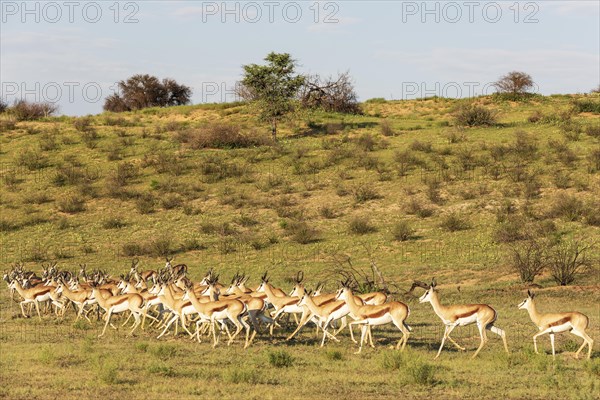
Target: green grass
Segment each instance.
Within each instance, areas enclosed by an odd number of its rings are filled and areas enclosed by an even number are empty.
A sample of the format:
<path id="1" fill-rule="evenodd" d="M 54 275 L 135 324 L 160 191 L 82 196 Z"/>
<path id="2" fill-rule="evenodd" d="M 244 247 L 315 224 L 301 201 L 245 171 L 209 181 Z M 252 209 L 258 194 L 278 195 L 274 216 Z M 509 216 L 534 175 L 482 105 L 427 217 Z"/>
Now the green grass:
<path id="1" fill-rule="evenodd" d="M 374 261 L 397 298 L 410 304 L 412 332 L 406 355 L 398 356 L 389 349 L 400 337 L 392 327 L 374 329 L 377 350 L 365 348 L 359 357 L 345 332 L 340 344 L 330 343 L 319 349 L 312 329 L 305 329 L 296 341 L 284 342 L 281 330 L 272 341 L 260 333 L 254 346 L 243 352 L 239 343 L 212 349 L 207 340 L 199 344 L 182 337 L 158 341 L 152 329 L 127 339 L 124 328 L 96 340 L 101 322 L 72 324 L 72 310 L 61 323 L 46 315 L 43 322 L 21 319 L 6 289 L 0 290 L 0 381 L 0 398 L 72 398 L 245 397 L 349 397 L 397 398 L 399 390 L 408 397 L 494 398 L 592 398 L 599 388 L 597 359 L 587 362 L 569 357 L 577 344 L 565 334 L 557 339 L 560 367 L 549 356 L 531 354 L 534 327 L 525 313 L 515 309 L 527 290 L 508 261 L 506 244 L 497 238 L 502 222 L 523 221 L 524 227 L 553 224 L 557 227 L 543 235 L 600 242 L 600 230 L 592 212 L 600 194 L 600 174 L 595 157 L 599 144 L 597 135 L 581 133 L 576 140 L 566 141 L 562 131 L 568 118 L 592 134 L 600 119 L 594 112 L 570 113 L 574 96 L 552 96 L 515 104 L 483 96 L 475 101 L 498 115 L 495 126 L 457 128 L 451 115 L 461 101 L 438 98 L 410 101 L 372 101 L 364 104 L 365 115 L 342 115 L 316 112 L 281 127 L 279 144 L 221 149 L 196 149 L 182 141 L 186 129 L 200 130 L 216 120 L 241 127 L 239 132 L 269 135 L 268 127 L 257 124 L 244 104 L 187 106 L 91 116 L 85 132 L 77 131 L 73 118 L 64 117 L 18 123 L 1 135 L 0 222 L 3 270 L 19 260 L 39 272 L 41 262 L 60 258 L 58 267 L 76 271 L 79 263 L 117 275 L 128 271 L 132 256 L 139 256 L 142 269 L 163 267 L 165 254 L 175 255 L 177 263 L 187 263 L 191 279 L 198 279 L 212 266 L 226 282 L 238 269 L 250 275 L 250 285 L 267 269 L 274 284 L 288 290 L 295 272 L 303 269 L 309 289 L 322 280 L 334 291 L 340 278 L 331 272 L 342 264 L 370 273 Z M 490 303 L 498 309 L 500 326 L 507 330 L 511 355 L 504 356 L 499 339 L 493 336 L 478 360 L 468 358 L 477 345 L 476 333 L 467 328 L 453 335 L 470 350 L 461 354 L 447 346 L 439 361 L 433 362 L 442 326 L 430 307 L 405 294 L 414 279 L 428 280 L 435 276 L 441 285 L 443 302 Z M 536 279 L 542 311 L 580 310 L 590 316 L 590 335 L 600 342 L 598 269 L 579 275 L 572 286 L 557 287 L 546 270 Z M 351 228 L 356 219 L 367 219 L 369 230 Z M 539 341 L 546 354 L 549 349 L 548 337 Z M 507 202 L 511 203 L 510 217 L 502 218 Z M 536 110 L 542 116 L 533 123 L 528 120 Z M 394 131 L 383 136 L 382 123 Z"/>

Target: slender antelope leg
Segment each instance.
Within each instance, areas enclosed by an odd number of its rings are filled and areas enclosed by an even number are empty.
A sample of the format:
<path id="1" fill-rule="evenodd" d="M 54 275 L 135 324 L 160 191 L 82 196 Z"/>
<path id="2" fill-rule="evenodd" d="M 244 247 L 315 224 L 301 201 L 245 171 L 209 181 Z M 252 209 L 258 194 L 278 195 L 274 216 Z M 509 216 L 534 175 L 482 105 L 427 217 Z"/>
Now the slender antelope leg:
<path id="1" fill-rule="evenodd" d="M 446 325 L 446 326 L 443 338 L 437 354 L 434 358 L 435 359 L 437 359 L 439 356 L 444 345 L 445 341 L 449 335 L 456 326 L 457 325 Z"/>
<path id="2" fill-rule="evenodd" d="M 127 318 L 123 324 L 120 326 L 125 326 L 131 317 L 132 315 L 132 313 L 130 312 Z"/>
<path id="3" fill-rule="evenodd" d="M 22 314 L 24 318 L 29 318 L 28 314 L 27 316 L 24 309 L 24 305 L 23 303 L 25 302 L 20 302 L 21 310 L 22 310 Z"/>
<path id="4" fill-rule="evenodd" d="M 537 354 L 539 354 L 537 346 L 537 337 L 546 333 L 545 331 L 542 331 L 533 336 L 534 347 L 536 355 Z"/>
<path id="5" fill-rule="evenodd" d="M 486 342 L 487 342 L 487 338 L 486 334 L 485 329 L 483 326 L 478 324 L 478 327 L 480 335 L 480 340 L 481 338 L 480 344 L 478 348 L 472 357 L 473 358 L 475 358 L 483 347 Z"/>
<path id="6" fill-rule="evenodd" d="M 591 351 L 593 344 L 593 339 L 588 335 L 584 332 L 580 332 L 576 330 L 572 330 L 571 333 L 582 338 L 584 341 L 583 343 L 577 352 L 576 351 L 575 357 L 577 358 L 579 357 L 579 353 L 582 351 L 586 344 L 589 345 L 588 354 L 588 360 L 591 356 Z"/>
<path id="7" fill-rule="evenodd" d="M 35 305 L 39 320 L 41 321 L 42 320 L 41 318 L 39 306 L 39 302 L 36 300 L 34 300 Z"/>
<path id="8" fill-rule="evenodd" d="M 489 325 L 485 328 L 488 329 L 492 332 L 498 335 L 502 338 L 504 347 L 507 354 L 508 353 L 509 353 L 508 347 L 507 345 L 506 334 L 504 330 L 495 326 L 491 325 Z"/>
<path id="9" fill-rule="evenodd" d="M 405 327 L 403 321 L 398 324 L 394 323 L 398 329 L 402 332 L 402 336 L 398 342 L 396 346 L 396 350 L 398 350 L 402 344 L 401 350 L 402 352 L 405 348 L 408 338 L 410 335 L 410 331 Z"/>
<path id="10" fill-rule="evenodd" d="M 465 351 L 465 348 L 461 346 L 452 338 L 451 338 L 449 334 L 447 337 L 450 342 L 456 346 L 459 350 L 464 351 Z"/>
<path id="11" fill-rule="evenodd" d="M 108 311 L 107 315 L 106 322 L 103 329 L 102 333 L 98 336 L 101 337 L 105 334 L 105 332 L 107 327 L 110 322 L 110 321 L 112 314 L 112 308 Z"/>
<path id="12" fill-rule="evenodd" d="M 160 339 L 165 333 L 174 321 L 175 322 L 179 317 L 176 315 L 174 315 L 169 321 L 167 325 L 166 325 L 164 329 L 161 333 L 157 338 L 158 339 Z"/>
<path id="13" fill-rule="evenodd" d="M 360 341 L 359 350 L 353 354 L 357 354 L 361 353 L 363 344 L 364 340 L 365 342 L 365 337 L 367 330 L 368 326 L 367 324 L 363 324 L 361 328 L 361 337 Z"/>
<path id="14" fill-rule="evenodd" d="M 133 311 L 132 312 L 133 316 L 134 314 L 135 323 L 132 329 L 128 335 L 129 336 L 131 336 L 136 329 L 141 323 L 141 319 L 139 315 L 139 312 L 135 312 L 135 315 Z M 141 310 L 142 309 L 138 310 L 141 311 Z"/>
<path id="15" fill-rule="evenodd" d="M 218 343 L 218 339 L 216 337 L 215 327 L 215 323 L 214 319 L 212 320 L 211 321 L 211 331 L 213 335 L 213 348 L 216 347 L 217 343 Z"/>
<path id="16" fill-rule="evenodd" d="M 232 321 L 236 326 L 236 331 L 233 335 L 229 340 L 227 345 L 229 346 L 233 341 L 238 334 L 240 333 L 243 328 L 243 327 L 239 322 L 239 320 L 237 323 L 233 321 Z"/>
<path id="17" fill-rule="evenodd" d="M 297 327 L 292 334 L 289 335 L 286 339 L 286 341 L 291 339 L 292 338 L 299 332 L 301 328 L 305 326 L 311 318 L 312 314 L 309 310 L 307 313 L 303 313 L 300 321 Z"/>
<path id="18" fill-rule="evenodd" d="M 554 333 L 551 333 L 549 334 L 550 338 L 552 350 L 552 354 L 554 360 L 555 358 L 555 340 Z"/>

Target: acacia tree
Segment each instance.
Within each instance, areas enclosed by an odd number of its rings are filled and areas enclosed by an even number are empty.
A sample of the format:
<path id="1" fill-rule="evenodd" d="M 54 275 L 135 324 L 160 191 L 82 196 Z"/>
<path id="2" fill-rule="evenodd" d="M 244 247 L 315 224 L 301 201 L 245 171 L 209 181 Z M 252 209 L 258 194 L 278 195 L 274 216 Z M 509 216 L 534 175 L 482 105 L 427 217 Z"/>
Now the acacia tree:
<path id="1" fill-rule="evenodd" d="M 138 74 L 118 83 L 121 94 L 113 94 L 105 99 L 104 109 L 108 111 L 119 112 L 127 111 L 151 107 L 164 107 L 189 104 L 192 91 L 188 86 L 178 84 L 174 79 L 163 79 L 161 82 L 157 77 L 146 74 Z"/>
<path id="2" fill-rule="evenodd" d="M 355 114 L 359 114 L 361 112 L 351 78 L 348 72 L 338 74 L 337 78 L 330 77 L 325 79 L 320 77 L 318 74 L 306 77 L 305 82 L 300 91 L 300 99 L 303 106 L 310 108 L 321 108 L 326 111 Z"/>
<path id="3" fill-rule="evenodd" d="M 266 65 L 250 64 L 243 66 L 244 74 L 241 83 L 243 90 L 237 90 L 245 99 L 253 102 L 260 108 L 260 120 L 270 122 L 273 139 L 276 140 L 278 123 L 295 109 L 295 102 L 299 89 L 303 85 L 305 78 L 295 73 L 296 63 L 288 53 L 279 53 L 271 52 L 264 59 L 267 63 Z"/>
<path id="4" fill-rule="evenodd" d="M 507 94 L 516 99 L 528 93 L 534 86 L 534 82 L 531 76 L 523 72 L 513 71 L 501 77 L 494 85 L 500 93 Z"/>

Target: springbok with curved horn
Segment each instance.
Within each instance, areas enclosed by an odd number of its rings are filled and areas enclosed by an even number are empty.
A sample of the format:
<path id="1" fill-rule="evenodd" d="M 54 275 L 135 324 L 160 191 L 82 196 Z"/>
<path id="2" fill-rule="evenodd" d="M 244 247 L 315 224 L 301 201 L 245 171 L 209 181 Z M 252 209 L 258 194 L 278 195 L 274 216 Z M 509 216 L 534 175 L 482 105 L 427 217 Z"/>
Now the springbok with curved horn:
<path id="1" fill-rule="evenodd" d="M 348 282 L 346 281 L 338 292 L 336 298 L 344 300 L 348 307 L 351 314 L 357 319 L 349 323 L 350 327 L 353 325 L 361 325 L 361 336 L 359 349 L 356 354 L 360 353 L 368 335 L 370 335 L 370 327 L 380 325 L 387 324 L 391 322 L 402 332 L 402 336 L 396 345 L 396 349 L 404 350 L 410 333 L 410 327 L 405 323 L 410 313 L 408 306 L 404 303 L 395 301 L 386 303 L 381 305 L 370 305 L 366 304 L 359 306 L 356 301 Z M 375 347 L 374 346 L 371 339 L 371 347 Z"/>
<path id="2" fill-rule="evenodd" d="M 91 285 L 94 296 L 98 303 L 106 312 L 106 322 L 101 334 L 97 337 L 102 337 L 105 333 L 107 327 L 110 323 L 111 318 L 113 314 L 130 311 L 134 317 L 135 321 L 133 328 L 127 336 L 131 336 L 136 329 L 141 323 L 141 319 L 140 315 L 145 312 L 142 307 L 144 300 L 139 294 L 128 294 L 106 297 L 105 299 L 101 293 L 99 282 L 95 281 L 90 284 Z"/>
<path id="3" fill-rule="evenodd" d="M 420 303 L 430 302 L 435 312 L 445 325 L 445 330 L 443 338 L 437 354 L 434 359 L 438 358 L 445 343 L 446 339 L 450 340 L 454 345 L 462 351 L 466 349 L 457 343 L 450 337 L 450 333 L 458 326 L 464 326 L 476 323 L 480 334 L 481 341 L 479 346 L 472 358 L 476 357 L 487 341 L 486 329 L 498 335 L 502 338 L 505 350 L 508 354 L 508 347 L 504 330 L 494 326 L 497 316 L 496 310 L 487 304 L 465 304 L 445 306 L 441 304 L 436 289 L 436 282 L 434 278 L 428 289 L 419 300 Z"/>
<path id="4" fill-rule="evenodd" d="M 579 312 L 549 313 L 547 314 L 539 313 L 534 302 L 534 293 L 528 290 L 528 296 L 523 302 L 519 304 L 518 308 L 527 310 L 532 321 L 538 328 L 541 331 L 533 336 L 534 347 L 536 354 L 538 354 L 537 341 L 537 337 L 547 333 L 550 337 L 553 358 L 555 358 L 555 349 L 554 336 L 555 334 L 569 331 L 573 334 L 582 338 L 584 341 L 574 356 L 578 358 L 580 353 L 587 344 L 589 346 L 587 359 L 590 359 L 594 340 L 585 332 L 589 324 L 589 318 L 585 315 Z"/>

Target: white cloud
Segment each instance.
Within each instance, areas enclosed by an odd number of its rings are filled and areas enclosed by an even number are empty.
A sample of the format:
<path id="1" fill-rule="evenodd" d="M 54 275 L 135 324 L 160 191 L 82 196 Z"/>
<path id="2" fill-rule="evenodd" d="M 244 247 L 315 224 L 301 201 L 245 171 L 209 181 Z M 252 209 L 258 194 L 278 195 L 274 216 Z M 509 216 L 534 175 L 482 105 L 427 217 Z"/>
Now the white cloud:
<path id="1" fill-rule="evenodd" d="M 347 33 L 346 27 L 360 23 L 361 19 L 353 17 L 331 17 L 337 22 L 325 22 L 313 23 L 307 27 L 307 31 L 313 33 Z"/>
<path id="2" fill-rule="evenodd" d="M 594 15 L 598 16 L 600 13 L 600 2 L 594 0 L 590 1 L 546 1 L 539 4 L 541 11 L 549 10 L 560 15 L 577 15 L 587 17 Z"/>

